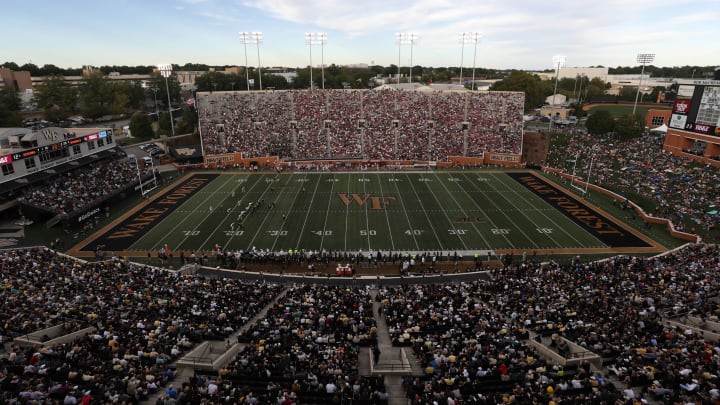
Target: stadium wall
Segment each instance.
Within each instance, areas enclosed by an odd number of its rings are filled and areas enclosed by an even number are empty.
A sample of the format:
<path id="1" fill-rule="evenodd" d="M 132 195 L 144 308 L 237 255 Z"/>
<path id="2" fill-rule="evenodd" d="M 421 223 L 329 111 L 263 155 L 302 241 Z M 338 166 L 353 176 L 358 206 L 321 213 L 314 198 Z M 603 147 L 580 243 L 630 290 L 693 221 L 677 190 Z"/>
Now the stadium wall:
<path id="1" fill-rule="evenodd" d="M 628 202 L 637 215 L 644 221 L 649 223 L 662 225 L 666 227 L 671 236 L 680 239 L 687 240 L 693 242 L 700 242 L 700 237 L 697 235 L 676 230 L 672 222 L 667 219 L 653 216 L 648 214 L 634 202 L 628 200 Z M 613 198 L 617 201 L 627 201 L 625 197 L 596 185 L 584 181 L 575 176 L 574 180 L 574 184 L 603 194 Z M 561 169 L 557 169 L 549 167 L 544 167 L 543 171 L 547 173 L 551 173 L 569 180 L 574 178 L 571 174 L 564 173 Z"/>
<path id="2" fill-rule="evenodd" d="M 670 128 L 666 134 L 662 149 L 669 152 L 674 155 L 689 159 L 716 167 L 720 167 L 720 139 L 716 136 L 704 135 L 693 133 L 686 131 L 677 130 Z M 706 147 L 703 155 L 699 155 L 686 152 L 692 150 L 697 141 L 706 142 Z"/>
<path id="3" fill-rule="evenodd" d="M 372 166 L 388 166 L 407 167 L 428 166 L 446 168 L 457 166 L 467 166 L 474 167 L 488 165 L 510 167 L 521 167 L 521 155 L 514 154 L 486 153 L 479 157 L 449 156 L 447 161 L 434 162 L 410 160 L 378 160 L 356 159 L 310 159 L 295 161 L 280 161 L 277 156 L 270 156 L 247 158 L 240 153 L 221 154 L 204 156 L 203 165 L 178 165 L 178 169 L 201 168 L 211 168 L 238 167 L 247 168 L 251 165 L 257 165 L 262 168 L 275 167 L 290 168 L 301 165 L 316 165 L 320 166 L 329 164 L 350 167 L 371 165 Z"/>

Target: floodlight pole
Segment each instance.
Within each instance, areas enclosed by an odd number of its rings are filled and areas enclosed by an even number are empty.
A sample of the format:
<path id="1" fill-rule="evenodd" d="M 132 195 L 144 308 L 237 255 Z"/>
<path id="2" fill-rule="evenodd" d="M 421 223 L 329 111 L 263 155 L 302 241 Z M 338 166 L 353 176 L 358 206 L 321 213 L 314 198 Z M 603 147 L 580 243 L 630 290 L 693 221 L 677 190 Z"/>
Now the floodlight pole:
<path id="1" fill-rule="evenodd" d="M 171 133 L 173 137 L 175 136 L 174 127 L 174 120 L 172 114 L 171 98 L 170 96 L 168 80 L 169 77 L 172 73 L 172 64 L 160 64 L 157 66 L 162 76 L 165 78 L 167 95 L 168 99 L 168 108 L 170 116 L 171 129 Z"/>
<path id="2" fill-rule="evenodd" d="M 318 44 L 321 46 L 321 81 L 322 79 L 321 88 L 324 89 L 325 87 L 324 70 L 324 46 L 327 42 L 327 34 L 323 32 L 316 32 L 312 33 L 305 33 L 306 44 L 309 45 L 310 53 L 310 86 L 312 90 L 314 87 L 312 76 L 312 70 L 313 66 L 312 61 L 312 46 Z"/>
<path id="3" fill-rule="evenodd" d="M 410 48 L 410 55 L 409 78 L 409 82 L 412 83 L 412 79 L 413 57 L 413 46 L 415 42 L 416 42 L 418 38 L 417 34 L 413 32 L 410 32 L 406 34 L 406 40 L 408 44 L 409 42 Z"/>
<path id="4" fill-rule="evenodd" d="M 464 56 L 464 52 L 465 38 L 470 34 L 466 32 L 462 32 L 459 36 L 459 40 L 461 44 L 461 53 L 460 74 L 460 84 L 463 85 L 463 70 Z"/>
<path id="5" fill-rule="evenodd" d="M 310 89 L 312 90 L 314 87 L 312 69 L 313 69 L 312 56 L 312 44 L 313 38 L 312 33 L 307 33 L 305 34 L 306 42 L 309 46 L 309 53 L 310 63 L 309 67 L 310 73 Z"/>
<path id="6" fill-rule="evenodd" d="M 260 50 L 260 45 L 262 42 L 263 37 L 263 33 L 261 32 L 253 32 L 251 33 L 253 40 L 253 41 L 257 46 L 258 64 L 259 86 L 259 90 L 262 90 L 262 78 L 261 73 Z"/>
<path id="7" fill-rule="evenodd" d="M 400 33 L 396 33 L 396 36 L 399 50 L 398 55 L 398 84 L 400 81 L 400 65 L 401 61 L 400 56 L 400 50 L 402 45 L 406 44 L 410 45 L 410 55 L 409 78 L 409 83 L 413 82 L 412 81 L 412 66 L 413 46 L 418 38 L 417 34 L 413 32 L 404 32 Z"/>
<path id="8" fill-rule="evenodd" d="M 556 79 L 553 96 L 552 101 L 551 110 L 551 114 L 548 129 L 549 131 L 552 127 L 553 117 L 552 113 L 554 109 L 555 104 L 555 97 L 557 93 L 558 84 L 559 80 L 559 70 L 561 66 L 565 64 L 565 56 L 559 55 L 553 56 L 553 63 L 556 68 Z"/>
<path id="9" fill-rule="evenodd" d="M 474 90 L 475 86 L 475 75 L 476 61 L 477 45 L 482 35 L 481 33 L 477 32 L 471 32 L 470 35 L 470 41 L 475 44 L 474 45 L 473 63 L 472 76 L 471 90 Z"/>
<path id="10" fill-rule="evenodd" d="M 401 61 L 401 48 L 403 40 L 404 34 L 405 33 L 396 33 L 396 37 L 398 45 L 398 67 L 397 80 L 397 84 L 399 84 L 401 75 L 400 71 Z"/>
<path id="11" fill-rule="evenodd" d="M 250 87 L 248 67 L 247 48 L 247 44 L 252 42 L 252 40 L 249 32 L 241 32 L 239 33 L 241 44 L 242 42 L 244 46 L 245 62 L 245 71 L 246 79 L 247 91 L 250 91 Z"/>
<path id="12" fill-rule="evenodd" d="M 644 74 L 644 67 L 645 65 L 653 62 L 655 54 L 649 53 L 641 53 L 637 55 L 637 62 L 641 64 L 641 74 L 638 85 L 632 114 L 635 115 L 638 99 L 639 94 L 643 76 Z"/>

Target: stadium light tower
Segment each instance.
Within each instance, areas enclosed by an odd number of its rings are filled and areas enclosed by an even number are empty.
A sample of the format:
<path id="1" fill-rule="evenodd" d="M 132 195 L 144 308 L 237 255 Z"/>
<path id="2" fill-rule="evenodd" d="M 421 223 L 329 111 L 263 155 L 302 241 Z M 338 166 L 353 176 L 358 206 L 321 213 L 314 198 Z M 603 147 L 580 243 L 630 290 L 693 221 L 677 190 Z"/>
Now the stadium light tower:
<path id="1" fill-rule="evenodd" d="M 327 33 L 321 32 L 314 32 L 312 33 L 305 33 L 306 44 L 309 45 L 310 53 L 310 76 L 311 90 L 314 86 L 312 76 L 312 70 L 313 66 L 312 61 L 312 45 L 321 45 L 321 79 L 322 81 L 321 86 L 323 90 L 325 85 L 324 72 L 324 46 L 327 42 Z"/>
<path id="2" fill-rule="evenodd" d="M 398 45 L 398 63 L 397 82 L 399 85 L 400 81 L 400 77 L 401 73 L 400 74 L 401 58 L 401 50 L 404 34 L 399 32 L 395 34 L 397 43 Z"/>
<path id="3" fill-rule="evenodd" d="M 259 90 L 262 90 L 262 78 L 261 74 L 260 51 L 260 44 L 262 43 L 263 37 L 263 33 L 261 32 L 252 32 L 251 35 L 253 42 L 257 45 L 258 63 L 259 86 Z"/>
<path id="4" fill-rule="evenodd" d="M 460 74 L 460 83 L 462 86 L 463 82 L 463 74 L 464 52 L 464 46 L 469 33 L 467 32 L 463 32 L 459 34 L 459 38 L 458 38 L 461 45 L 461 53 Z"/>
<path id="5" fill-rule="evenodd" d="M 552 57 L 553 64 L 556 69 L 556 75 L 555 79 L 556 79 L 553 96 L 552 101 L 551 110 L 551 114 L 548 129 L 549 130 L 551 129 L 553 120 L 552 112 L 554 111 L 555 101 L 555 97 L 556 97 L 559 79 L 559 71 L 561 67 L 565 65 L 565 56 L 561 55 L 556 55 Z"/>
<path id="6" fill-rule="evenodd" d="M 399 48 L 405 44 L 410 45 L 410 53 L 409 82 L 412 83 L 412 64 L 413 50 L 413 46 L 416 42 L 418 38 L 417 34 L 413 32 L 405 32 L 403 33 L 397 33 L 396 36 L 398 43 Z M 400 68 L 400 52 L 399 54 L 398 73 Z"/>
<path id="7" fill-rule="evenodd" d="M 476 61 L 477 45 L 479 41 L 482 36 L 482 34 L 478 32 L 470 32 L 469 38 L 469 42 L 473 43 L 474 45 L 473 64 L 472 77 L 471 90 L 474 90 L 475 86 L 475 75 Z"/>
<path id="8" fill-rule="evenodd" d="M 641 64 L 641 75 L 639 80 L 638 87 L 635 100 L 632 114 L 634 115 L 636 111 L 637 102 L 644 73 L 644 66 L 647 64 L 652 63 L 656 55 L 652 53 L 641 53 L 637 55 L 637 63 Z"/>
<path id="9" fill-rule="evenodd" d="M 242 44 L 243 42 L 244 47 L 245 61 L 245 73 L 246 77 L 247 91 L 250 91 L 250 87 L 248 67 L 247 48 L 247 44 L 252 42 L 251 36 L 249 32 L 239 32 L 240 40 Z"/>
<path id="10" fill-rule="evenodd" d="M 172 73 L 172 64 L 158 64 L 157 67 L 163 77 L 165 78 L 167 95 L 168 99 L 168 108 L 170 116 L 171 129 L 171 133 L 173 137 L 175 136 L 174 127 L 174 120 L 172 114 L 172 110 L 170 94 L 169 89 L 168 79 Z"/>

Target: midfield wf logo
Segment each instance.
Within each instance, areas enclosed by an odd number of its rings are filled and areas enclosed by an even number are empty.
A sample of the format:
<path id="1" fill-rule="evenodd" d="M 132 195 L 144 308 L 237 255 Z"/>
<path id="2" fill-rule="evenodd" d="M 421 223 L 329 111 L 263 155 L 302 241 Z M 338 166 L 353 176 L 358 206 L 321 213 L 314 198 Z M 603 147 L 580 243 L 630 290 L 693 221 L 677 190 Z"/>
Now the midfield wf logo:
<path id="1" fill-rule="evenodd" d="M 362 196 L 356 193 L 346 194 L 348 193 L 337 193 L 338 196 L 346 207 L 348 207 L 354 203 L 355 203 L 362 207 L 367 203 L 370 210 L 383 210 L 397 199 L 395 196 L 374 196 L 370 193 L 366 193 Z"/>

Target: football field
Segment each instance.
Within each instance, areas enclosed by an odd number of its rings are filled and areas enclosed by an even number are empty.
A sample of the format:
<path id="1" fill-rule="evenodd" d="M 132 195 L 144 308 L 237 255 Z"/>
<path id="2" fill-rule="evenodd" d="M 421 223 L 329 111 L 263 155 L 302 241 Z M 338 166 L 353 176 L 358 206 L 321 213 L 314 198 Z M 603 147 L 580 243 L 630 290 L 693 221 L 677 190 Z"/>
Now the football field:
<path id="1" fill-rule="evenodd" d="M 523 251 L 564 249 L 605 248 L 612 246 L 650 246 L 614 220 L 596 212 L 576 197 L 528 172 L 506 173 L 500 171 L 408 172 L 203 173 L 195 174 L 166 190 L 88 243 L 82 250 L 91 250 L 98 244 L 106 245 L 106 249 L 142 252 L 157 251 L 165 246 L 174 251 L 214 250 L 216 246 L 234 250 L 265 249 L 276 252 L 299 249 L 309 251 L 377 251 L 400 252 L 454 251 L 466 255 L 512 250 Z"/>

